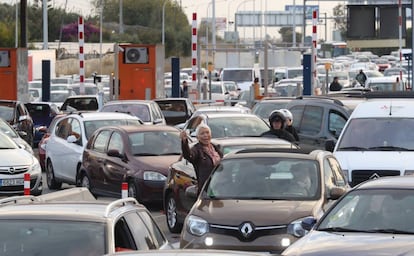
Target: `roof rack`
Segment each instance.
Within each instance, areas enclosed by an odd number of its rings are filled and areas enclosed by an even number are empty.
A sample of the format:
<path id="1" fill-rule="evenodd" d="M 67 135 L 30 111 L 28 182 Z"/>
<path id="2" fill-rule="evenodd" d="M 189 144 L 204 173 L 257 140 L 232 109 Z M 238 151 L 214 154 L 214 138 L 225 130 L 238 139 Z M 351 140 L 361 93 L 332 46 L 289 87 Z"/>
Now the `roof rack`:
<path id="1" fill-rule="evenodd" d="M 39 198 L 35 196 L 31 195 L 27 195 L 25 196 L 14 196 L 5 198 L 0 200 L 0 205 L 12 203 L 16 204 L 20 202 L 41 202 L 43 201 Z"/>
<path id="2" fill-rule="evenodd" d="M 342 106 L 343 106 L 345 105 L 341 102 L 343 101 L 337 100 L 339 99 L 332 98 L 328 96 L 305 96 L 301 95 L 303 96 L 297 96 L 296 99 L 301 99 L 299 100 L 308 99 L 321 99 L 330 100 L 334 102 L 336 104 Z"/>
<path id="3" fill-rule="evenodd" d="M 104 216 L 107 217 L 108 217 L 111 212 L 112 211 L 116 208 L 124 206 L 128 203 L 135 204 L 133 205 L 137 205 L 139 204 L 137 200 L 135 198 L 129 197 L 127 198 L 119 199 L 110 203 L 107 207 L 106 207 Z"/>
<path id="4" fill-rule="evenodd" d="M 242 149 L 235 152 L 235 154 L 252 153 L 291 153 L 308 154 L 315 150 L 314 148 L 251 148 L 249 149 Z"/>

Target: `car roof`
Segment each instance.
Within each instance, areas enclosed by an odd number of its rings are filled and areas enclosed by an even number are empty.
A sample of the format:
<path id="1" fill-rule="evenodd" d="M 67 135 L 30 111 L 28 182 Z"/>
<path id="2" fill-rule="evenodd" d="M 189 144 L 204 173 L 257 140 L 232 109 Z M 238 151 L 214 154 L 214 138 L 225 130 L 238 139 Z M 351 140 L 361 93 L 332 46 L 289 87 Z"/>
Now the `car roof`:
<path id="1" fill-rule="evenodd" d="M 290 142 L 276 137 L 275 138 L 269 137 L 225 137 L 221 138 L 212 138 L 212 143 L 222 145 L 220 146 L 241 145 L 253 145 L 257 144 L 270 145 L 294 145 Z"/>
<path id="2" fill-rule="evenodd" d="M 122 104 L 149 104 L 155 101 L 149 100 L 113 100 L 115 101 L 110 101 L 105 103 L 105 105 L 109 105 Z"/>
<path id="3" fill-rule="evenodd" d="M 240 158 L 257 157 L 288 157 L 304 159 L 316 160 L 320 154 L 333 154 L 330 152 L 317 149 L 307 148 L 302 149 L 298 148 L 254 148 L 252 149 L 244 149 L 237 151 L 232 152 L 226 155 L 226 159 Z"/>
<path id="4" fill-rule="evenodd" d="M 128 133 L 135 132 L 155 131 L 166 131 L 179 132 L 180 130 L 172 126 L 166 125 L 144 125 L 140 126 L 128 125 L 119 125 L 115 126 L 106 126 L 103 128 L 99 128 L 102 129 L 115 129 L 122 130 Z"/>
<path id="5" fill-rule="evenodd" d="M 259 118 L 259 119 L 261 118 L 253 114 L 249 113 L 231 112 L 208 112 L 204 113 L 200 113 L 199 117 L 203 115 L 209 118 L 213 118 L 228 117 L 250 117 Z"/>
<path id="6" fill-rule="evenodd" d="M 96 120 L 109 119 L 107 118 L 114 119 L 123 119 L 140 120 L 135 116 L 123 113 L 115 112 L 76 112 L 78 113 L 74 113 L 67 115 L 68 117 L 75 116 L 81 117 L 83 119 L 92 120 Z"/>
<path id="7" fill-rule="evenodd" d="M 354 110 L 350 118 L 371 118 L 378 117 L 376 118 L 393 117 L 409 117 L 414 118 L 414 113 L 412 110 L 414 107 L 414 102 L 409 99 L 371 99 L 360 103 Z"/>
<path id="8" fill-rule="evenodd" d="M 383 177 L 366 181 L 357 185 L 354 189 L 414 189 L 414 176 L 386 176 L 388 177 Z"/>

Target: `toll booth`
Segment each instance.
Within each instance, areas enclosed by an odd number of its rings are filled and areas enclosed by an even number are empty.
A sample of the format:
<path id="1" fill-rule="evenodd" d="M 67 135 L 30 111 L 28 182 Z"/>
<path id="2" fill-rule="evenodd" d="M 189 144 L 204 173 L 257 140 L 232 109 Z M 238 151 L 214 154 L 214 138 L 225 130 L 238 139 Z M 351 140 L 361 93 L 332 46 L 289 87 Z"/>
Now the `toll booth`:
<path id="1" fill-rule="evenodd" d="M 160 45 L 128 44 L 117 44 L 115 47 L 115 80 L 113 86 L 115 87 L 111 91 L 114 95 L 110 98 L 119 100 L 134 99 L 147 100 L 165 97 L 164 82 L 164 46 Z"/>
<path id="2" fill-rule="evenodd" d="M 28 87 L 28 52 L 26 48 L 0 48 L 0 80 L 2 85 L 2 89 L 0 91 L 0 99 L 13 100 L 19 100 L 25 102 L 29 102 Z"/>

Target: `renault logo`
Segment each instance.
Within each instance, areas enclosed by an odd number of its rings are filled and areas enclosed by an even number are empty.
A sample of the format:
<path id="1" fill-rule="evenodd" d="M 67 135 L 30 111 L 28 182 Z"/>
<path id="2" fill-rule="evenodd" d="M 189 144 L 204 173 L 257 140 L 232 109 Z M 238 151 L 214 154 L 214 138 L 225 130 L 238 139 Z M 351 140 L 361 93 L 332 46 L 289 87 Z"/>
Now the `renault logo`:
<path id="1" fill-rule="evenodd" d="M 248 222 L 247 222 L 243 224 L 242 224 L 240 228 L 240 231 L 245 238 L 249 237 L 252 234 L 253 230 L 252 224 Z"/>
<path id="2" fill-rule="evenodd" d="M 376 173 L 372 174 L 369 178 L 370 179 L 376 179 L 380 178 L 380 175 Z"/>
<path id="3" fill-rule="evenodd" d="M 9 173 L 12 174 L 16 173 L 15 172 L 15 168 L 11 167 L 9 169 Z"/>

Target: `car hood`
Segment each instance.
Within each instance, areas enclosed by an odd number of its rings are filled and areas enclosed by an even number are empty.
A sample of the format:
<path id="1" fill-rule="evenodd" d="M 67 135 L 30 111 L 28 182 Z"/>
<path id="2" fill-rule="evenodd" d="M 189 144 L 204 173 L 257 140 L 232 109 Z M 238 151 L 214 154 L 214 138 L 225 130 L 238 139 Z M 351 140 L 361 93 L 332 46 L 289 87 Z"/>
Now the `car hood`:
<path id="1" fill-rule="evenodd" d="M 193 208 L 191 213 L 205 219 L 210 223 L 230 225 L 240 225 L 243 221 L 250 220 L 257 226 L 270 225 L 279 225 L 288 224 L 294 220 L 304 217 L 311 216 L 318 201 L 297 201 L 275 200 L 201 200 L 199 199 Z M 252 221 L 252 216 L 258 216 L 253 219 Z"/>
<path id="2" fill-rule="evenodd" d="M 175 162 L 179 159 L 180 155 L 168 155 L 164 156 L 135 156 L 136 165 L 142 170 L 157 170 L 161 172 L 165 175 L 169 174 L 168 173 L 168 170 L 170 165 Z"/>
<path id="3" fill-rule="evenodd" d="M 1 166 L 14 166 L 19 165 L 23 166 L 32 165 L 34 161 L 34 156 L 25 150 L 23 149 L 4 149 L 0 150 L 0 160 Z"/>
<path id="4" fill-rule="evenodd" d="M 316 255 L 320 256 L 331 255 L 362 255 L 366 256 L 393 255 L 414 255 L 414 242 L 411 235 L 379 234 L 368 233 L 366 234 L 337 232 L 333 233 L 313 231 L 296 242 L 290 247 L 283 252 L 283 255 L 296 255 L 307 256 Z"/>
<path id="5" fill-rule="evenodd" d="M 342 169 L 349 170 L 357 169 L 378 170 L 400 170 L 411 169 L 411 165 L 410 163 L 414 155 L 414 151 L 347 151 L 336 151 L 334 154 L 340 163 Z"/>

